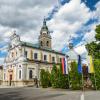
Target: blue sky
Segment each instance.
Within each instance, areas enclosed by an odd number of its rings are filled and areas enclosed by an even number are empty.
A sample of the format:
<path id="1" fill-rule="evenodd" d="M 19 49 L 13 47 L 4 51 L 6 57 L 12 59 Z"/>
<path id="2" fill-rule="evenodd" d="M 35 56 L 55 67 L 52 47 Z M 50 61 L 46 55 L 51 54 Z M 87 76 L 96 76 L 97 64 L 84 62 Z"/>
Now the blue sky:
<path id="1" fill-rule="evenodd" d="M 100 0 L 83 0 L 80 2 L 85 3 L 85 5 L 89 8 L 91 12 L 96 10 L 97 8 L 95 6 Z M 79 34 L 83 32 L 84 32 L 84 30 L 80 29 L 80 31 L 79 29 L 76 33 L 80 36 L 76 38 L 73 38 L 72 42 L 74 46 L 80 43 L 80 40 L 81 42 L 84 36 L 84 34 L 82 35 Z M 98 22 L 98 18 L 92 18 L 94 19 L 89 19 L 85 24 L 84 26 L 86 27 L 93 24 L 93 23 Z M 61 5 L 63 5 L 71 1 L 69 0 L 61 0 Z M 64 52 L 66 52 L 68 49 L 68 47 L 66 47 L 66 44 L 62 50 Z M 87 31 L 92 31 L 91 30 L 91 29 L 87 29 Z M 65 50 L 64 51 L 64 49 L 65 49 Z M 85 32 L 86 32 L 86 31 L 85 31 Z"/>
<path id="2" fill-rule="evenodd" d="M 11 31 L 16 30 L 18 35 L 20 35 L 22 40 L 25 41 L 33 43 L 37 43 L 37 41 L 40 29 L 42 25 L 42 23 L 44 16 L 47 18 L 47 23 L 52 36 L 52 45 L 55 50 L 66 52 L 68 50 L 68 46 L 67 46 L 69 41 L 73 42 L 73 45 L 76 46 L 83 43 L 85 42 L 83 41 L 90 42 L 94 40 L 95 31 L 95 26 L 98 24 L 100 24 L 100 13 L 99 15 L 100 7 L 100 0 L 56 0 L 52 0 L 48 1 L 48 0 L 43 1 L 39 0 L 28 0 L 30 1 L 25 0 L 21 0 L 19 1 L 13 0 L 13 2 L 10 0 L 7 1 L 5 0 L 4 1 L 0 0 L 0 7 L 1 5 L 0 12 L 0 36 L 1 34 L 0 41 L 0 62 L 1 64 L 3 60 L 7 53 L 7 51 L 6 49 L 9 42 L 9 34 L 11 34 Z M 9 21 L 8 19 L 9 17 Z M 71 36 L 71 40 L 70 38 Z"/>

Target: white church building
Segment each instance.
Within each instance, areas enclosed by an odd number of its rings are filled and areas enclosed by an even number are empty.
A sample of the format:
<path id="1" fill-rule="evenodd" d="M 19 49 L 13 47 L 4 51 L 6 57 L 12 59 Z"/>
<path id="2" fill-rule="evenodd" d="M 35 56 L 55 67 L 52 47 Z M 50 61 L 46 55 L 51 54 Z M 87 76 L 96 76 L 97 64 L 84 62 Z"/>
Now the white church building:
<path id="1" fill-rule="evenodd" d="M 3 79 L 3 85 L 19 86 L 23 86 L 34 85 L 34 78 L 37 77 L 39 81 L 40 77 L 40 73 L 41 69 L 45 69 L 46 70 L 51 71 L 53 64 L 60 64 L 61 62 L 61 58 L 62 58 L 66 55 L 62 53 L 54 50 L 52 48 L 52 39 L 50 33 L 46 24 L 46 20 L 44 18 L 42 29 L 41 27 L 40 34 L 38 40 L 39 42 L 36 44 L 35 44 L 24 42 L 20 40 L 20 36 L 15 33 L 17 32 L 14 32 L 10 38 L 10 42 L 8 52 L 4 62 Z"/>

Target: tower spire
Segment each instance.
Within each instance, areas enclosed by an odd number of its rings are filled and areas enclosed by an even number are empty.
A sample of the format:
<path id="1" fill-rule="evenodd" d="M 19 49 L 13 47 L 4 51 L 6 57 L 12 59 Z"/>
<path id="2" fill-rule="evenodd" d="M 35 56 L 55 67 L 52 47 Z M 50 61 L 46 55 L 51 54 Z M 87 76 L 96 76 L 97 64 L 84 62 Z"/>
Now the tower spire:
<path id="1" fill-rule="evenodd" d="M 43 25 L 46 26 L 46 18 L 44 16 Z"/>
<path id="2" fill-rule="evenodd" d="M 46 18 L 44 18 L 43 23 L 43 25 L 41 29 L 39 39 L 40 47 L 45 49 L 46 48 L 52 49 L 51 48 L 51 35 L 48 33 L 50 33 L 46 24 Z"/>

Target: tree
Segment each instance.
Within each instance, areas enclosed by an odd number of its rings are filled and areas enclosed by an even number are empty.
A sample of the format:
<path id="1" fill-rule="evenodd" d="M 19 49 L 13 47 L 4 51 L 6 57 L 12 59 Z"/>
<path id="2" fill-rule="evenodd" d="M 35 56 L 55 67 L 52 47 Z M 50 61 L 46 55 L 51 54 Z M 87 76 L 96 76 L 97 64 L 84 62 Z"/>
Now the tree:
<path id="1" fill-rule="evenodd" d="M 97 41 L 100 41 L 100 25 L 98 25 L 97 27 L 96 25 L 96 30 L 95 30 L 97 34 L 96 35 L 95 37 Z"/>
<path id="2" fill-rule="evenodd" d="M 46 88 L 51 86 L 50 77 L 50 73 L 49 72 L 44 70 L 43 68 L 40 73 L 40 77 L 41 85 L 43 88 Z"/>
<path id="3" fill-rule="evenodd" d="M 90 77 L 92 81 L 93 87 L 95 90 L 97 86 L 98 91 L 99 89 L 100 91 L 100 60 L 98 59 L 96 59 L 94 60 L 95 72 L 96 83 L 96 87 L 95 85 L 94 72 L 93 75 L 92 73 Z"/>
<path id="4" fill-rule="evenodd" d="M 76 67 L 78 67 L 76 62 L 71 62 L 71 66 L 70 77 L 71 88 L 74 90 L 76 90 L 81 89 L 82 85 L 82 78 L 81 74 L 79 74 L 77 70 L 78 68 Z"/>
<path id="5" fill-rule="evenodd" d="M 92 55 L 94 61 L 94 65 L 95 73 L 96 81 L 97 89 L 100 89 L 100 25 L 97 25 L 95 30 L 96 32 L 95 39 L 96 37 L 96 42 L 91 42 L 91 43 L 86 45 L 87 51 L 88 49 L 88 54 L 91 55 Z M 95 89 L 95 85 L 94 74 L 91 74 L 91 77 L 90 77 L 92 81 L 94 87 Z"/>
<path id="6" fill-rule="evenodd" d="M 56 83 L 57 85 L 57 69 L 56 65 L 53 65 L 53 67 L 51 73 L 51 81 L 52 87 L 56 88 L 57 87 Z"/>
<path id="7" fill-rule="evenodd" d="M 96 38 L 96 42 L 91 42 L 91 43 L 86 45 L 87 51 L 88 49 L 88 54 L 91 55 L 93 55 L 95 59 L 100 59 L 100 25 L 96 26 L 96 30 L 95 28 L 96 33 L 95 38 Z"/>
<path id="8" fill-rule="evenodd" d="M 64 75 L 62 72 L 62 68 L 60 64 L 58 69 L 56 66 L 57 65 L 54 65 L 52 70 L 51 73 L 51 83 L 53 88 L 65 88 L 63 89 L 69 88 L 68 83 L 68 75 Z"/>

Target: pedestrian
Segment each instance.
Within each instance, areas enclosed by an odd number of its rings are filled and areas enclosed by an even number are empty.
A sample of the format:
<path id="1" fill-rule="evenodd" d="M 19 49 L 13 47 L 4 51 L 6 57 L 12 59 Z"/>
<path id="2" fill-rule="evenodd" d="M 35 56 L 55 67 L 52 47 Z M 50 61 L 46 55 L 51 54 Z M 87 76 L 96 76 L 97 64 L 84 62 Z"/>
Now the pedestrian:
<path id="1" fill-rule="evenodd" d="M 35 79 L 35 85 L 38 89 L 38 80 L 36 76 Z"/>

